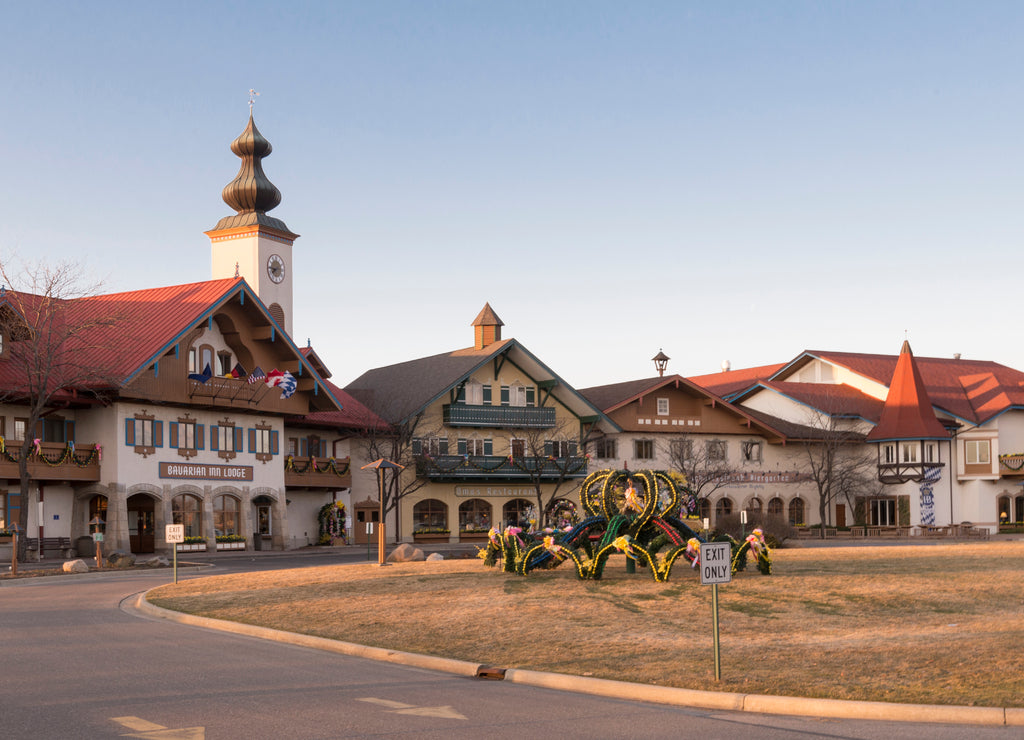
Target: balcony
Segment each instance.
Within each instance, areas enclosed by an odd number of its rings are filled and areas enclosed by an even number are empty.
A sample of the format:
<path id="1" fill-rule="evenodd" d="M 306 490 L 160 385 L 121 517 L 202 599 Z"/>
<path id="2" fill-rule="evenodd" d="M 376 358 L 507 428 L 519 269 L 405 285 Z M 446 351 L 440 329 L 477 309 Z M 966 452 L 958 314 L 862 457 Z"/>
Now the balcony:
<path id="1" fill-rule="evenodd" d="M 99 446 L 94 444 L 54 443 L 43 442 L 29 451 L 27 459 L 29 476 L 35 481 L 96 482 L 100 481 L 100 460 L 102 452 Z M 12 441 L 8 444 L 0 438 L 0 479 L 19 480 L 20 441 Z"/>
<path id="2" fill-rule="evenodd" d="M 999 474 L 1002 476 L 1024 476 L 1024 454 L 999 455 Z"/>
<path id="3" fill-rule="evenodd" d="M 289 455 L 285 459 L 285 482 L 286 488 L 317 488 L 335 490 L 342 488 L 351 488 L 350 458 L 337 459 L 333 458 L 319 459 L 315 457 L 300 457 Z"/>
<path id="4" fill-rule="evenodd" d="M 539 475 L 541 480 L 556 480 L 560 478 L 584 478 L 588 471 L 588 459 L 584 457 L 553 458 L 544 457 L 475 456 L 447 455 L 431 457 L 418 457 L 416 464 L 417 475 L 432 480 L 457 480 L 474 479 L 533 480 Z"/>
<path id="5" fill-rule="evenodd" d="M 503 406 L 451 404 L 443 406 L 443 421 L 445 425 L 456 427 L 488 427 L 545 429 L 556 427 L 556 412 L 555 407 Z"/>

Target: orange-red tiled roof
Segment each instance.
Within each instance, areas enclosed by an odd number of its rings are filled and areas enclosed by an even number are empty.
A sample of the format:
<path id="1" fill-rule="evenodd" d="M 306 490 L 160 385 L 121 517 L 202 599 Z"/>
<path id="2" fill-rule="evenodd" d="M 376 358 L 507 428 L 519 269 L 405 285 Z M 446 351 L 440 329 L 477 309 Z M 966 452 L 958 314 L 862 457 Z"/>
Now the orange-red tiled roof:
<path id="1" fill-rule="evenodd" d="M 691 376 L 687 379 L 721 397 L 726 397 L 750 387 L 760 380 L 767 379 L 784 367 L 786 363 L 767 365 L 738 369 L 697 376 Z"/>
<path id="2" fill-rule="evenodd" d="M 950 435 L 937 419 L 924 383 L 916 365 L 909 343 L 905 341 L 897 362 L 879 422 L 867 436 L 868 441 L 919 439 L 947 439 Z"/>

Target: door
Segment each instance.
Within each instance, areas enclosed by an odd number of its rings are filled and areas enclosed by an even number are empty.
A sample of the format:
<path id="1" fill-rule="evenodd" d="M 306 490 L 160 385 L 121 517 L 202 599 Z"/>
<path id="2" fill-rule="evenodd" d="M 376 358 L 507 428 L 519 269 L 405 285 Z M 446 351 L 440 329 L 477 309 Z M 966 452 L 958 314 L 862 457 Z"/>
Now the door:
<path id="1" fill-rule="evenodd" d="M 843 528 L 847 526 L 846 521 L 846 515 L 845 504 L 836 504 L 836 526 L 839 528 Z"/>
<path id="2" fill-rule="evenodd" d="M 155 548 L 155 527 L 154 500 L 146 494 L 137 494 L 127 499 L 127 507 L 130 548 L 132 553 L 140 554 L 153 553 Z"/>
<path id="3" fill-rule="evenodd" d="M 357 508 L 355 513 L 356 515 L 356 521 L 354 527 L 354 544 L 375 544 L 378 542 L 379 530 L 379 509 Z M 367 532 L 368 525 L 372 525 L 372 533 Z"/>

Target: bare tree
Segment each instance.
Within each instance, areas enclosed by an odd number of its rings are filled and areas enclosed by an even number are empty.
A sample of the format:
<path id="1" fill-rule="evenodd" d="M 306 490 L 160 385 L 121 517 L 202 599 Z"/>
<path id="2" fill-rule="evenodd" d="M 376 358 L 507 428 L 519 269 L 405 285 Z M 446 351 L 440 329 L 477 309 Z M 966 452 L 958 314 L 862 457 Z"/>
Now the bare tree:
<path id="1" fill-rule="evenodd" d="M 825 538 L 825 528 L 833 503 L 844 500 L 853 506 L 855 494 L 874 495 L 880 492 L 882 487 L 877 478 L 877 456 L 874 450 L 864 443 L 865 434 L 855 428 L 854 424 L 841 413 L 812 413 L 809 417 L 807 438 L 800 441 L 804 459 L 799 471 L 808 476 L 815 486 L 821 532 L 820 537 Z"/>
<path id="2" fill-rule="evenodd" d="M 84 398 L 99 398 L 118 387 L 119 380 L 114 376 L 109 358 L 117 340 L 113 330 L 118 319 L 87 299 L 98 292 L 99 285 L 82 288 L 79 281 L 80 268 L 72 263 L 23 265 L 16 272 L 10 261 L 0 262 L 0 274 L 5 284 L 0 297 L 0 337 L 3 343 L 0 365 L 0 402 L 15 404 L 24 409 L 25 428 L 17 450 L 20 487 L 19 528 L 26 533 L 28 523 L 30 476 L 29 462 L 35 449 L 35 431 L 40 421 L 54 409 L 67 407 Z M 24 559 L 27 540 L 19 538 L 19 557 Z"/>
<path id="3" fill-rule="evenodd" d="M 530 428 L 520 428 L 512 430 L 513 448 L 510 452 L 510 464 L 527 479 L 534 492 L 538 523 L 541 528 L 549 526 L 550 507 L 560 493 L 570 493 L 573 485 L 579 486 L 587 471 L 586 457 L 582 453 L 588 439 L 580 439 L 576 420 L 561 422 L 553 428 L 544 429 Z"/>
<path id="4" fill-rule="evenodd" d="M 367 462 L 383 458 L 403 466 L 405 471 L 392 471 L 390 476 L 385 472 L 381 473 L 385 476 L 383 491 L 383 506 L 385 517 L 390 511 L 395 511 L 397 517 L 401 500 L 414 493 L 425 485 L 428 479 L 420 475 L 417 466 L 418 460 L 414 450 L 414 441 L 419 439 L 423 417 L 421 413 L 395 424 L 376 426 L 363 430 L 362 446 Z M 395 526 L 393 536 L 397 542 L 400 527 Z"/>
<path id="5" fill-rule="evenodd" d="M 675 437 L 667 441 L 665 450 L 671 466 L 685 476 L 689 487 L 697 501 L 706 500 L 717 490 L 728 484 L 737 471 L 728 462 L 726 445 L 723 441 L 687 434 Z"/>

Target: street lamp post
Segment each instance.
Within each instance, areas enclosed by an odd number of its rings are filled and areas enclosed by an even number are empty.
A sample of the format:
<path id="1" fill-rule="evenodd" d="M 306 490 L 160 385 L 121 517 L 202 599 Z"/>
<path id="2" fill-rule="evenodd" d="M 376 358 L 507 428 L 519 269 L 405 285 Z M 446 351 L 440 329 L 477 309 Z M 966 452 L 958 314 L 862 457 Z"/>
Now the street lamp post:
<path id="1" fill-rule="evenodd" d="M 395 470 L 397 475 L 399 471 L 404 470 L 403 465 L 381 458 L 371 463 L 363 466 L 360 469 L 375 469 L 378 481 L 379 505 L 378 554 L 378 566 L 386 566 L 386 547 L 385 538 L 386 534 L 385 515 L 384 482 L 384 469 L 390 469 Z"/>
<path id="2" fill-rule="evenodd" d="M 16 576 L 18 571 L 18 537 L 21 530 L 17 522 L 13 523 L 11 528 L 13 532 L 12 547 L 12 560 L 11 571 L 13 576 Z"/>
<path id="3" fill-rule="evenodd" d="M 103 534 L 100 528 L 106 523 L 98 515 L 88 522 L 93 530 L 93 537 L 96 547 L 96 560 L 97 568 L 102 569 L 102 546 Z"/>

